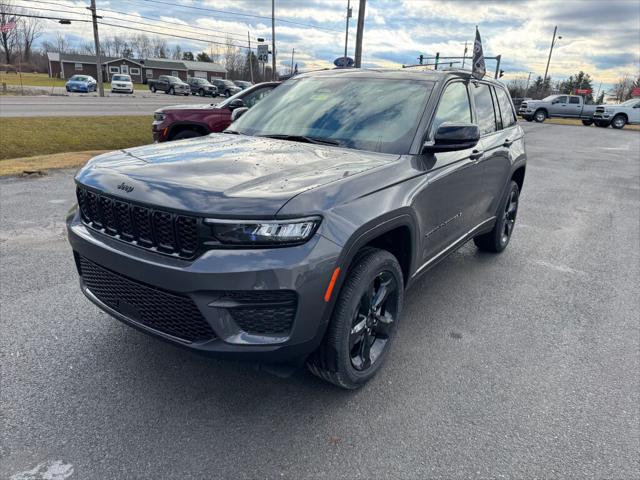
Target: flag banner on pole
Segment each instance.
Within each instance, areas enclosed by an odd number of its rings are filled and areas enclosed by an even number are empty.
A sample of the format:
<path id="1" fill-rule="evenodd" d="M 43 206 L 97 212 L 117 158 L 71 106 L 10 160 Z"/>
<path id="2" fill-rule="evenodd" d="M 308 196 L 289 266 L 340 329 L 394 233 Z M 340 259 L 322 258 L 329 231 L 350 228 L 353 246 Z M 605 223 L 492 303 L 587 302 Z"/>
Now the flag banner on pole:
<path id="1" fill-rule="evenodd" d="M 486 73 L 485 63 L 483 53 L 480 34 L 478 29 L 476 26 L 476 32 L 473 52 L 472 69 L 472 76 L 478 79 L 482 79 Z"/>

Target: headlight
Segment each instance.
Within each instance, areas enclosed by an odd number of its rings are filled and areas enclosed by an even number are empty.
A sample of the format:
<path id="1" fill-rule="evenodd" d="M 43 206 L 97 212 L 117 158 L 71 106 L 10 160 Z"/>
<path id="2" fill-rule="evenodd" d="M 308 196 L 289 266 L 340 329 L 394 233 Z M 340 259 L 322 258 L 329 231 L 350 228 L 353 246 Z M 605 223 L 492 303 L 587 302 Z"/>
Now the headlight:
<path id="1" fill-rule="evenodd" d="M 154 120 L 157 121 L 162 121 L 166 118 L 166 114 L 162 113 L 154 113 Z"/>
<path id="2" fill-rule="evenodd" d="M 240 246 L 270 246 L 287 245 L 304 243 L 315 233 L 321 221 L 320 217 L 309 217 L 300 219 L 264 221 L 233 221 L 207 218 L 203 222 L 211 227 L 213 236 L 222 244 Z"/>

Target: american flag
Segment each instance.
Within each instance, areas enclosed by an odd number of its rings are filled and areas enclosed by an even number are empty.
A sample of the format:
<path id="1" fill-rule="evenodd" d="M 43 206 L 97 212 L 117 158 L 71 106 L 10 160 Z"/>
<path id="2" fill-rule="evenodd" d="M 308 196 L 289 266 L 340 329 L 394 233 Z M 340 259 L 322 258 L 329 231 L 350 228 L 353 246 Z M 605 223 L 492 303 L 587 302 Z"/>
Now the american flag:
<path id="1" fill-rule="evenodd" d="M 0 32 L 5 33 L 9 32 L 10 31 L 16 27 L 16 23 L 17 22 L 14 21 L 10 22 L 0 25 Z"/>

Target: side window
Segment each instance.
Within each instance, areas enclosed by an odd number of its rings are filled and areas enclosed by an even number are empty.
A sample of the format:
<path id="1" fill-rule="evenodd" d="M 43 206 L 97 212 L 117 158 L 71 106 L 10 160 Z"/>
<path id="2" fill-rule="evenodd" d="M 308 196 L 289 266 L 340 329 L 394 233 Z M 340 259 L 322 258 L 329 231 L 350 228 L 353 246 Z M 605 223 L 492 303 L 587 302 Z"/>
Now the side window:
<path id="1" fill-rule="evenodd" d="M 561 96 L 556 98 L 556 103 L 565 104 L 567 103 L 567 96 Z"/>
<path id="2" fill-rule="evenodd" d="M 432 132 L 435 132 L 440 125 L 445 122 L 462 122 L 471 123 L 471 112 L 469 99 L 466 86 L 461 82 L 455 82 L 447 86 L 440 100 L 432 125 Z"/>
<path id="3" fill-rule="evenodd" d="M 248 95 L 243 98 L 243 101 L 246 107 L 250 108 L 252 107 L 269 93 L 271 92 L 272 88 L 263 88 L 258 90 L 257 90 Z"/>
<path id="4" fill-rule="evenodd" d="M 507 94 L 504 89 L 500 88 L 495 89 L 500 109 L 501 115 L 503 128 L 507 128 L 516 124 L 516 120 L 515 113 L 512 106 L 511 102 Z"/>
<path id="5" fill-rule="evenodd" d="M 569 99 L 569 103 L 572 104 L 580 104 L 580 100 L 579 97 L 570 97 Z"/>
<path id="6" fill-rule="evenodd" d="M 492 97 L 489 85 L 485 84 L 471 84 L 470 87 L 474 101 L 476 113 L 476 122 L 480 129 L 482 135 L 496 131 L 496 116 Z"/>

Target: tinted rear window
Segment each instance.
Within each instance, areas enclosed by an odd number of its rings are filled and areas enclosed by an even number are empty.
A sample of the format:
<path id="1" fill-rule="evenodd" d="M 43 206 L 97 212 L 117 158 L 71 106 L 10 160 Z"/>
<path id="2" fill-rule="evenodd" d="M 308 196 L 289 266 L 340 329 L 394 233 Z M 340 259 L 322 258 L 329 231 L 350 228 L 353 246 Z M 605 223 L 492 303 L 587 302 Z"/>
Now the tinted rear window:
<path id="1" fill-rule="evenodd" d="M 502 88 L 496 87 L 495 91 L 497 95 L 502 120 L 503 128 L 506 128 L 516 124 L 516 120 L 515 113 L 508 95 Z"/>
<path id="2" fill-rule="evenodd" d="M 496 130 L 496 118 L 490 87 L 486 84 L 471 84 L 470 88 L 474 99 L 477 117 L 476 122 L 480 128 L 481 134 L 485 134 L 493 132 Z"/>

